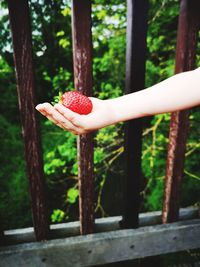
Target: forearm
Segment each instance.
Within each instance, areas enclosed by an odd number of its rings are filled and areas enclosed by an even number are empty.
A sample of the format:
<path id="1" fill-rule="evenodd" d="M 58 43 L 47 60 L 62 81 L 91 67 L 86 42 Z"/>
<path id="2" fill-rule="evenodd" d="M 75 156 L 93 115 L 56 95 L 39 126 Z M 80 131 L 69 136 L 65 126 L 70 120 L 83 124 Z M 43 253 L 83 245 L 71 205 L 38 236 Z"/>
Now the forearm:
<path id="1" fill-rule="evenodd" d="M 186 109 L 200 104 L 200 68 L 196 69 L 196 70 L 178 74 L 155 85 L 149 88 L 114 99 L 107 100 L 107 104 L 109 104 L 114 114 L 114 120 L 117 122 L 146 116 L 164 113 L 171 112 L 178 110 Z"/>

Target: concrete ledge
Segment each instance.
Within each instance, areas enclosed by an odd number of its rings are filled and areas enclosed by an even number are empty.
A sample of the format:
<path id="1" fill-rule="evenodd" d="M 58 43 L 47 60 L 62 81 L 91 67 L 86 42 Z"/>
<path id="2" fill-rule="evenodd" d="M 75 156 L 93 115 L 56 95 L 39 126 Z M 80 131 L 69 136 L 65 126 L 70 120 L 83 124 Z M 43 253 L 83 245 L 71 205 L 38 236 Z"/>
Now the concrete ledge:
<path id="1" fill-rule="evenodd" d="M 34 231 L 32 227 L 28 228 L 4 231 L 5 237 L 5 245 L 11 245 L 30 242 L 34 242 L 35 240 Z M 80 226 L 79 222 L 70 222 L 68 223 L 55 224 L 50 226 L 50 239 L 65 238 L 65 237 L 76 236 L 80 234 L 79 227 Z M 123 218 L 120 216 L 114 216 L 116 217 L 101 218 L 95 220 L 95 233 L 111 231 L 120 230 L 119 223 Z M 139 226 L 147 226 L 159 224 L 161 223 L 161 211 L 152 212 L 144 213 L 139 214 Z M 198 218 L 198 208 L 191 207 L 187 208 L 180 209 L 180 213 L 179 218 L 180 221 L 193 219 Z"/>
<path id="2" fill-rule="evenodd" d="M 38 266 L 43 267 L 59 267 L 63 266 L 67 267 L 86 266 L 91 266 L 114 262 L 128 260 L 174 252 L 183 251 L 183 250 L 200 248 L 200 219 L 194 219 L 175 223 L 160 225 L 141 227 L 137 229 L 121 230 L 94 234 L 83 236 L 78 236 L 52 240 L 44 242 L 36 242 L 16 245 L 12 246 L 2 247 L 0 253 L 0 267 L 11 266 L 30 267 L 34 267 Z"/>

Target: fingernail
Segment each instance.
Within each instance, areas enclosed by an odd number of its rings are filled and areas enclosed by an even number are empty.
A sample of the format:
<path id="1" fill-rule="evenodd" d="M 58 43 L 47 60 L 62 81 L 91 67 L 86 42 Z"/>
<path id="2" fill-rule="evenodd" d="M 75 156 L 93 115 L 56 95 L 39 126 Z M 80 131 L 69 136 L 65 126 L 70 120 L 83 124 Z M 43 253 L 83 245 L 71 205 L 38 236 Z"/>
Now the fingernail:
<path id="1" fill-rule="evenodd" d="M 36 110 L 40 110 L 39 109 L 40 104 L 39 104 L 35 107 Z"/>

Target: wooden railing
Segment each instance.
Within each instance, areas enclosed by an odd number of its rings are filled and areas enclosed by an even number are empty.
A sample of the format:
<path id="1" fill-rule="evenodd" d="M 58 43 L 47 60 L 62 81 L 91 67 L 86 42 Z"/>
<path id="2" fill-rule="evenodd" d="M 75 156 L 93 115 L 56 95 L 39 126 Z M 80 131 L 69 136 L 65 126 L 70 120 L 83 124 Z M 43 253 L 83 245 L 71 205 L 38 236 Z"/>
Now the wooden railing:
<path id="1" fill-rule="evenodd" d="M 28 4 L 28 0 L 8 0 L 8 5 L 14 52 L 14 57 L 16 72 L 17 87 L 23 134 L 31 198 L 34 232 L 32 228 L 24 231 L 0 231 L 1 243 L 5 244 L 0 255 L 0 263 L 10 263 L 20 259 L 20 266 L 36 266 L 30 265 L 30 261 L 44 263 L 47 259 L 53 263 L 57 259 L 61 266 L 86 266 L 160 254 L 200 247 L 200 241 L 197 237 L 200 233 L 200 224 L 198 219 L 186 222 L 179 222 L 169 225 L 148 226 L 157 223 L 166 223 L 180 220 L 198 218 L 198 209 L 191 209 L 187 211 L 179 211 L 179 203 L 188 127 L 188 111 L 174 112 L 171 117 L 168 152 L 166 168 L 166 178 L 164 200 L 162 213 L 139 215 L 139 208 L 140 202 L 139 189 L 141 170 L 142 119 L 133 120 L 125 123 L 125 151 L 126 163 L 123 188 L 126 198 L 124 202 L 124 210 L 122 217 L 94 220 L 93 197 L 94 186 L 93 159 L 93 134 L 81 135 L 78 139 L 79 181 L 80 198 L 80 223 L 66 224 L 55 226 L 50 226 L 46 207 L 46 200 L 44 196 L 44 180 L 40 136 L 35 108 L 36 103 L 34 73 L 32 54 L 31 27 Z M 127 42 L 126 65 L 126 79 L 125 94 L 144 89 L 145 73 L 148 0 L 127 0 Z M 82 1 L 72 0 L 72 11 L 74 78 L 75 88 L 88 96 L 92 96 L 92 47 L 91 24 L 91 0 Z M 200 23 L 200 2 L 196 0 L 181 0 L 177 40 L 175 73 L 195 69 L 195 64 L 197 40 Z M 11 244 L 45 240 L 83 234 L 115 230 L 107 235 L 103 233 L 90 236 L 64 239 L 57 241 L 50 240 L 46 243 L 32 243 L 27 246 L 22 244 L 21 247 L 7 247 Z M 136 228 L 144 225 L 148 228 L 133 230 L 121 230 L 120 229 Z M 146 223 L 142 223 L 142 218 L 146 219 Z M 172 246 L 176 240 L 176 246 Z"/>
<path id="2" fill-rule="evenodd" d="M 179 204 L 181 185 L 183 173 L 185 153 L 189 122 L 189 113 L 186 109 L 186 111 L 180 111 L 172 113 L 171 117 L 169 139 L 167 162 L 166 170 L 165 189 L 163 208 L 163 223 L 172 222 L 178 220 Z M 185 71 L 191 70 L 195 68 L 196 51 L 199 27 L 200 27 L 200 2 L 195 0 L 191 1 L 180 1 L 180 13 L 179 18 L 177 40 L 175 73 L 179 73 Z"/>
<path id="3" fill-rule="evenodd" d="M 92 96 L 92 47 L 91 24 L 91 0 L 82 1 L 76 0 L 72 2 L 72 21 L 73 43 L 73 52 L 74 66 L 74 78 L 75 88 L 88 96 Z M 80 192 L 79 203 L 80 210 L 81 232 L 83 234 L 92 233 L 94 225 L 93 192 L 93 183 L 94 178 L 93 171 L 93 139 L 92 134 L 88 134 L 79 136 L 77 144 L 78 148 L 79 188 Z"/>
<path id="4" fill-rule="evenodd" d="M 29 183 L 29 187 L 31 198 L 31 202 L 33 219 L 33 223 L 35 231 L 36 239 L 39 240 L 47 239 L 48 235 L 48 221 L 44 196 L 44 184 L 43 163 L 42 161 L 40 136 L 39 131 L 35 108 L 36 103 L 35 88 L 35 82 L 32 50 L 31 25 L 29 12 L 28 1 L 24 0 L 16 1 L 9 0 L 8 3 L 10 22 L 12 32 L 12 36 L 14 53 L 14 60 L 16 72 L 17 87 L 19 107 L 21 116 L 22 132 L 24 141 L 25 153 Z"/>
<path id="5" fill-rule="evenodd" d="M 127 37 L 126 60 L 126 75 L 125 92 L 126 94 L 138 91 L 145 87 L 145 68 L 146 54 L 147 46 L 146 48 L 147 25 L 148 5 L 148 1 L 144 0 L 140 1 L 133 1 L 129 0 L 127 3 Z M 130 120 L 125 124 L 124 145 L 125 156 L 124 195 L 126 197 L 125 202 L 123 218 L 121 226 L 124 228 L 132 228 L 138 226 L 138 215 L 140 202 L 140 198 L 139 194 L 140 190 L 141 172 L 141 161 L 142 139 L 142 119 Z"/>

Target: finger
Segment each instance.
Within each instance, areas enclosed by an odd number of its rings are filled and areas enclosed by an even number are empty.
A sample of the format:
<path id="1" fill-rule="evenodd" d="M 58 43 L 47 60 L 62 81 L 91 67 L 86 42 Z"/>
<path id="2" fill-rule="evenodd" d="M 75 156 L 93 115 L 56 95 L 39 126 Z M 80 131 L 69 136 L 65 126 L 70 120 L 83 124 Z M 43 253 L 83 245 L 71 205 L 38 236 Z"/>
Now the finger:
<path id="1" fill-rule="evenodd" d="M 44 112 L 42 113 L 46 113 L 46 117 L 55 124 L 65 130 L 68 130 L 75 134 L 79 131 L 76 127 L 75 125 L 74 125 L 68 120 L 59 112 L 50 104 L 49 103 L 40 104 L 43 105 L 38 108 Z"/>
<path id="2" fill-rule="evenodd" d="M 47 114 L 45 110 L 44 109 L 43 104 L 39 104 L 35 107 L 37 111 L 38 110 L 42 115 L 46 116 Z"/>
<path id="3" fill-rule="evenodd" d="M 51 121 L 59 127 L 65 130 L 69 130 L 71 132 L 76 135 L 80 134 L 80 128 L 75 126 L 74 124 L 73 124 L 58 111 L 50 104 L 48 103 L 44 103 L 36 106 L 36 109 L 49 119 Z"/>
<path id="4" fill-rule="evenodd" d="M 80 118 L 81 115 L 78 114 L 74 112 L 60 104 L 56 104 L 54 107 L 59 113 L 69 121 L 75 126 L 77 127 L 81 127 L 82 125 L 81 120 L 82 118 L 83 118 L 83 114 L 81 119 Z"/>
<path id="5" fill-rule="evenodd" d="M 49 120 L 55 124 L 59 126 L 61 124 L 50 115 L 46 115 L 46 119 L 47 117 L 48 119 Z"/>
<path id="6" fill-rule="evenodd" d="M 55 116 L 54 111 L 54 110 L 53 106 L 49 103 L 43 103 L 38 105 L 37 104 L 36 109 L 40 112 L 45 116 L 48 116 L 46 115 L 54 117 Z"/>
<path id="7" fill-rule="evenodd" d="M 44 103 L 39 105 L 35 108 L 38 110 L 42 113 L 50 120 L 56 124 L 60 123 L 61 124 L 65 123 L 66 120 L 65 119 L 51 104 L 47 103 Z"/>
<path id="8" fill-rule="evenodd" d="M 76 127 L 71 124 L 71 123 L 66 121 L 66 122 L 61 121 L 63 122 L 61 122 L 57 121 L 50 116 L 47 115 L 46 117 L 55 124 L 59 127 L 63 129 L 63 130 L 67 130 L 71 132 L 76 135 L 79 134 L 78 128 L 77 130 Z"/>

